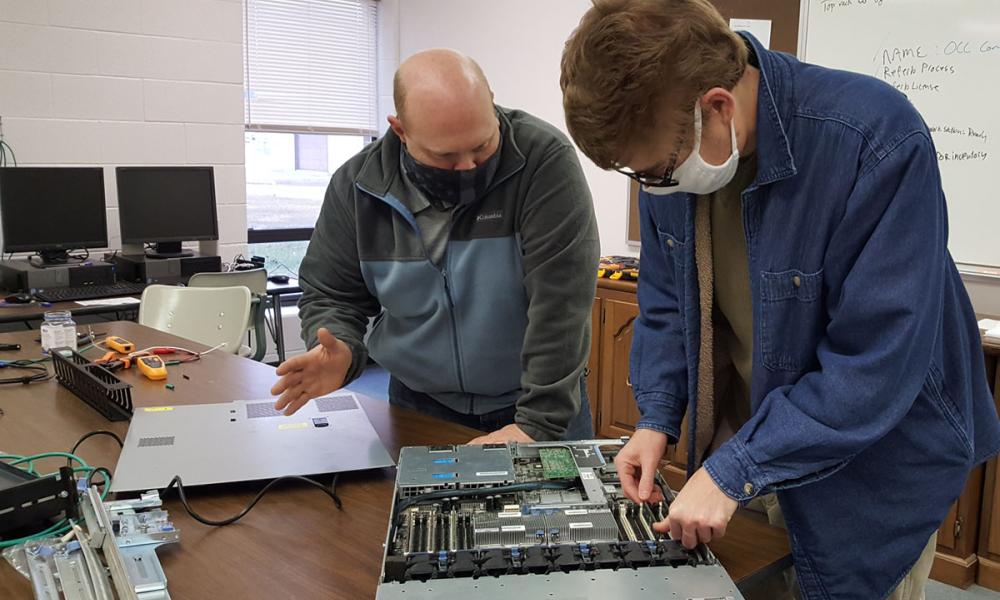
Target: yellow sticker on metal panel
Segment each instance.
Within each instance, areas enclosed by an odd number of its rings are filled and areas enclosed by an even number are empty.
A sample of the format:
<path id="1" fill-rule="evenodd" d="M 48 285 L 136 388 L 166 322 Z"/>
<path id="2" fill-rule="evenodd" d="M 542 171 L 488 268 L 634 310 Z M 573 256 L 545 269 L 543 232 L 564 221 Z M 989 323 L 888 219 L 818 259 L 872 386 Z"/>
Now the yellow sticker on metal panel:
<path id="1" fill-rule="evenodd" d="M 308 428 L 309 426 L 308 422 L 300 422 L 298 423 L 291 423 L 279 424 L 278 427 L 279 430 L 300 429 Z"/>

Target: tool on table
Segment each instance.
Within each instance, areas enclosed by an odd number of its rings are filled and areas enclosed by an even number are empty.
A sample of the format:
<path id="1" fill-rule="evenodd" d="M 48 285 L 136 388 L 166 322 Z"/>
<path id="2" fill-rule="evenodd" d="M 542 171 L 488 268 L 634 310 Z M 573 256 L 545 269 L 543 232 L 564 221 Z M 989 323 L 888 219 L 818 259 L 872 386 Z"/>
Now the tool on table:
<path id="1" fill-rule="evenodd" d="M 137 357 L 137 364 L 140 372 L 150 380 L 162 380 L 167 378 L 167 372 L 166 365 L 163 360 L 159 355 L 154 354 L 146 356 L 141 356 Z"/>
<path id="2" fill-rule="evenodd" d="M 120 353 L 131 353 L 135 351 L 135 345 L 131 342 L 117 336 L 108 336 L 104 342 L 108 348 Z"/>
<path id="3" fill-rule="evenodd" d="M 99 359 L 93 361 L 94 363 L 102 366 L 106 369 L 113 372 L 122 369 L 129 369 L 132 365 L 133 358 L 127 355 L 121 358 L 117 358 L 117 352 L 113 351 L 109 351 Z"/>

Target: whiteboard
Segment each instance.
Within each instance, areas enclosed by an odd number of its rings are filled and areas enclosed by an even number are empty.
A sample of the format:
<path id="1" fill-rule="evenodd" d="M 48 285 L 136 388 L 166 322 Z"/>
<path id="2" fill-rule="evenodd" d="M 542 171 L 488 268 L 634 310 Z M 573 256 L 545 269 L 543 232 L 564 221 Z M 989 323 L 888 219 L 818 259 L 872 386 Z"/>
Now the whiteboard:
<path id="1" fill-rule="evenodd" d="M 949 214 L 949 247 L 956 262 L 987 267 L 1000 267 L 1000 82 L 1000 0 L 803 0 L 800 47 L 804 60 L 811 63 L 869 74 L 889 83 L 908 96 L 930 128 L 937 152 Z"/>

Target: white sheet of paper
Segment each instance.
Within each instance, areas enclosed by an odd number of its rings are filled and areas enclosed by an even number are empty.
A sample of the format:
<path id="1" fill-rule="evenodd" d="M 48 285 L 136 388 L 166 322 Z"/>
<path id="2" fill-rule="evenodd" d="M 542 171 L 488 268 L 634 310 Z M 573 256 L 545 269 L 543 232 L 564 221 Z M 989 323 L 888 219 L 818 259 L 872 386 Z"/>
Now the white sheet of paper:
<path id="1" fill-rule="evenodd" d="M 729 20 L 731 29 L 735 31 L 746 31 L 754 35 L 762 44 L 766 48 L 770 48 L 770 41 L 772 21 L 764 19 L 746 19 L 733 18 Z"/>
<path id="2" fill-rule="evenodd" d="M 991 329 L 985 332 L 984 337 L 995 339 L 1000 339 L 1000 326 Z"/>
<path id="3" fill-rule="evenodd" d="M 77 304 L 85 306 L 112 306 L 119 305 L 136 304 L 140 303 L 140 299 L 134 297 L 127 296 L 123 297 L 119 297 L 87 300 L 76 301 Z"/>

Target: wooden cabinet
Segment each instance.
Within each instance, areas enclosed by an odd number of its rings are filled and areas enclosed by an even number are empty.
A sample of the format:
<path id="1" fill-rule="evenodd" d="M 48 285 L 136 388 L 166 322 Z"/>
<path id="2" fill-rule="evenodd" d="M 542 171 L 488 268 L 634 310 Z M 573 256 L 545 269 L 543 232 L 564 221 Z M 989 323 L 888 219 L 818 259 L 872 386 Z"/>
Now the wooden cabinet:
<path id="1" fill-rule="evenodd" d="M 588 391 L 592 394 L 590 400 L 595 412 L 595 432 L 598 437 L 613 438 L 631 435 L 640 416 L 631 391 L 631 384 L 628 374 L 628 362 L 631 345 L 633 321 L 639 315 L 634 283 L 602 279 L 598 283 L 594 307 L 593 341 L 589 365 Z"/>
<path id="2" fill-rule="evenodd" d="M 1000 592 L 1000 461 L 995 458 L 985 464 L 984 484 L 981 507 L 978 546 L 978 558 L 979 562 L 976 580 L 980 585 Z M 1000 345 L 994 342 L 985 342 L 987 365 L 987 374 L 991 382 L 995 402 L 999 412 L 1000 407 Z"/>
<path id="3" fill-rule="evenodd" d="M 632 435 L 640 416 L 633 394 L 629 373 L 629 359 L 634 321 L 638 316 L 638 305 L 636 297 L 636 283 L 601 279 L 598 284 L 594 307 L 593 338 L 589 369 L 588 389 L 592 408 L 595 412 L 595 432 L 598 437 L 613 438 Z M 686 435 L 682 437 L 677 447 L 671 446 L 663 460 L 661 471 L 672 489 L 680 489 L 686 479 Z M 687 423 L 685 419 L 681 429 L 686 429 Z"/>
<path id="4" fill-rule="evenodd" d="M 631 347 L 633 324 L 638 315 L 638 304 L 631 302 L 614 299 L 603 299 L 603 317 L 601 337 L 600 384 L 600 431 L 603 437 L 613 438 L 631 435 L 639 419 L 639 412 L 632 393 L 632 387 L 629 375 L 629 355 Z"/>
<path id="5" fill-rule="evenodd" d="M 635 283 L 600 279 L 593 308 L 593 338 L 589 369 L 588 389 L 598 437 L 615 438 L 632 434 L 640 416 L 632 392 L 628 364 L 634 323 L 639 314 Z M 973 471 L 962 494 L 951 510 L 940 528 L 936 555 L 931 578 L 959 587 L 967 587 L 974 582 L 1000 591 L 1000 463 L 995 459 Z M 668 448 L 661 470 L 671 488 L 676 490 L 683 486 L 686 476 L 687 420 L 682 425 L 682 435 L 676 447 Z M 1000 344 L 992 345 L 986 344 L 985 349 L 988 375 L 1000 411 L 1000 386 L 996 385 L 998 374 L 997 364 L 1000 357 Z"/>

